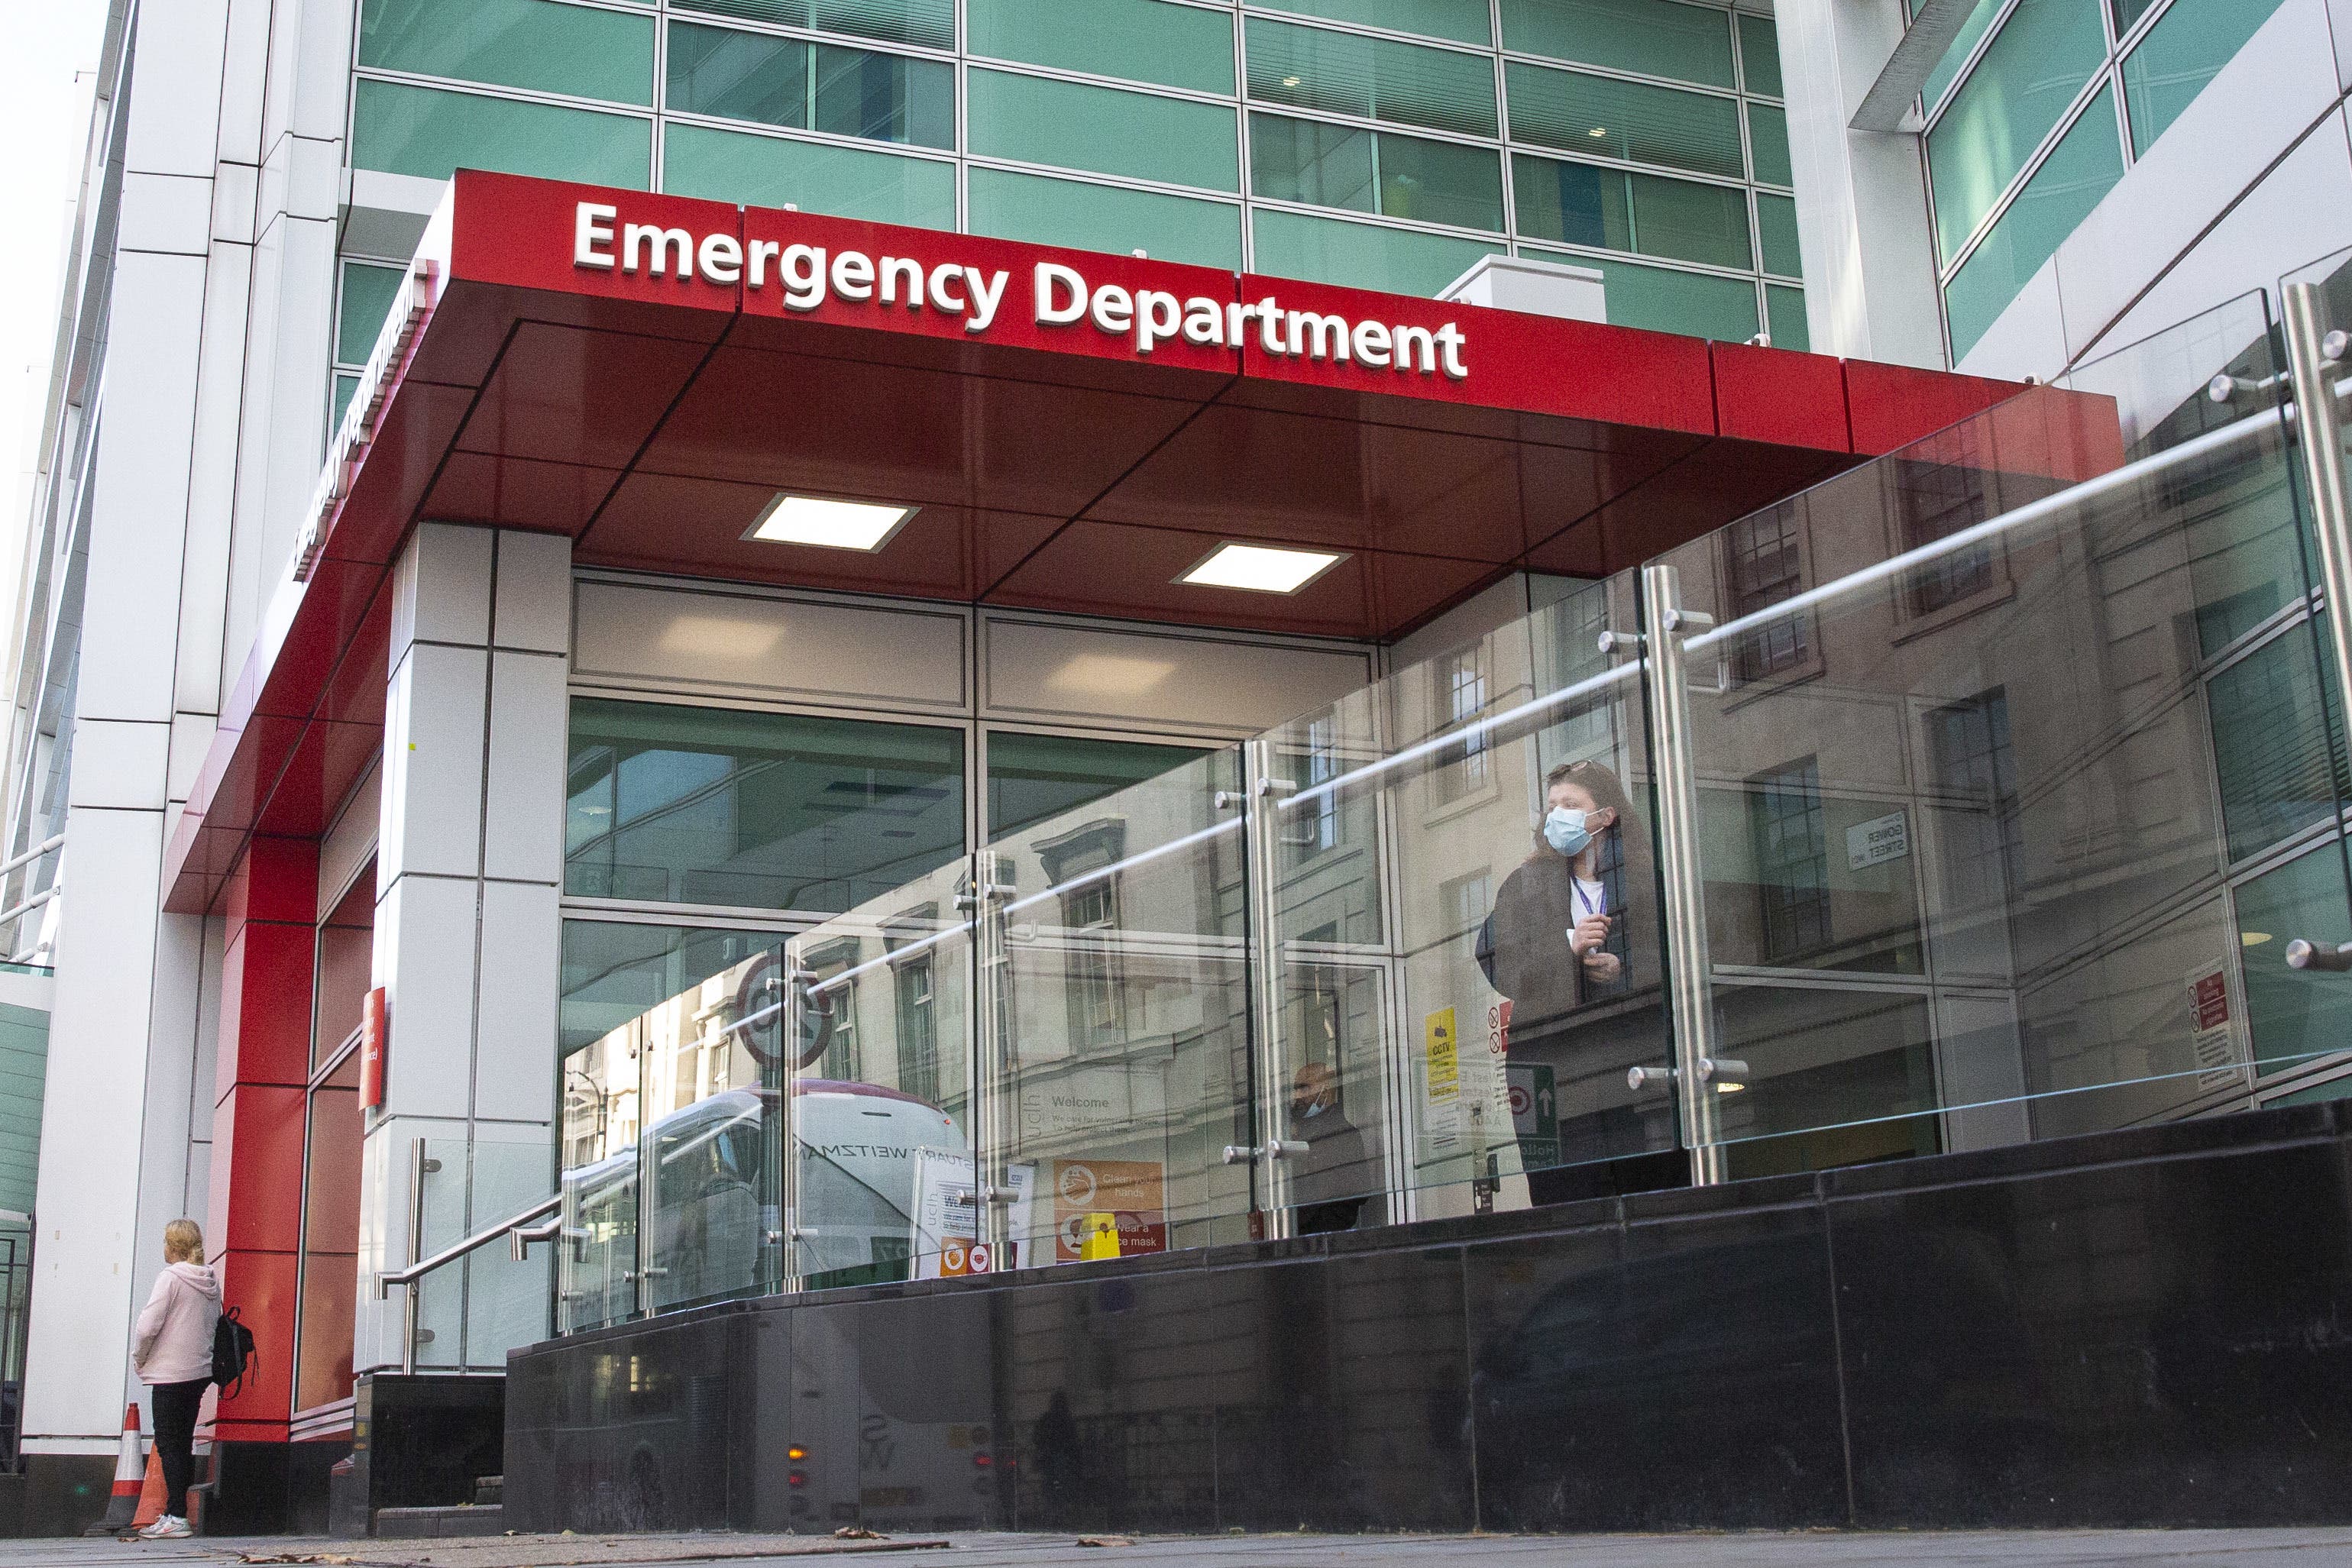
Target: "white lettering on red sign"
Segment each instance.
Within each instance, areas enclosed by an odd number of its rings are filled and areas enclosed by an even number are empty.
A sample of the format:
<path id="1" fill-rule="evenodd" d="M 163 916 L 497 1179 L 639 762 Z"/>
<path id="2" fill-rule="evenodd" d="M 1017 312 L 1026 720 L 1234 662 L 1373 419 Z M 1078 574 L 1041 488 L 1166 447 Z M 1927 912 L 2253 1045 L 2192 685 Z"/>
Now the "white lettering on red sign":
<path id="1" fill-rule="evenodd" d="M 727 233 L 697 237 L 684 228 L 620 223 L 616 205 L 583 202 L 575 207 L 574 267 L 653 277 L 699 277 L 714 285 L 781 289 L 784 308 L 802 314 L 818 309 L 831 298 L 961 316 L 966 333 L 985 334 L 1001 316 L 1011 275 L 953 263 L 927 266 L 912 258 L 764 240 L 741 243 Z M 1465 336 L 1453 321 L 1431 328 L 1285 308 L 1275 295 L 1246 303 L 1089 282 L 1076 267 L 1040 261 L 1030 280 L 1033 321 L 1055 329 L 1087 322 L 1101 334 L 1131 339 L 1134 353 L 1149 356 L 1159 344 L 1178 340 L 1208 348 L 1240 348 L 1251 342 L 1269 356 L 1300 358 L 1458 381 L 1466 380 Z"/>

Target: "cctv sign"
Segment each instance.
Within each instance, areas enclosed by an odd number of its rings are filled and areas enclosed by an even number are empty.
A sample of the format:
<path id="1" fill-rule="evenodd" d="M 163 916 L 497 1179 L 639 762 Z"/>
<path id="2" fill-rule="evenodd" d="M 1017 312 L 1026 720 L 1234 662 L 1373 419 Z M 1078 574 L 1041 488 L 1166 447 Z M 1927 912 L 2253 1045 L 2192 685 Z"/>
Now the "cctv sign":
<path id="1" fill-rule="evenodd" d="M 1255 279 L 1255 298 L 1237 298 L 1233 274 L 1118 256 L 1047 259 L 1032 247 L 964 235 L 697 204 L 689 208 L 734 221 L 696 228 L 675 201 L 661 214 L 632 214 L 619 201 L 581 199 L 572 207 L 571 264 L 575 272 L 684 290 L 740 289 L 743 311 L 1016 342 L 1020 347 L 1079 348 L 1071 339 L 1093 339 L 1095 349 L 1230 370 L 1234 350 L 1355 371 L 1373 383 L 1391 378 L 1461 382 L 1469 377 L 1466 336 L 1453 319 L 1408 322 L 1298 307 Z M 1298 292 L 1373 301 L 1384 297 L 1299 286 Z"/>

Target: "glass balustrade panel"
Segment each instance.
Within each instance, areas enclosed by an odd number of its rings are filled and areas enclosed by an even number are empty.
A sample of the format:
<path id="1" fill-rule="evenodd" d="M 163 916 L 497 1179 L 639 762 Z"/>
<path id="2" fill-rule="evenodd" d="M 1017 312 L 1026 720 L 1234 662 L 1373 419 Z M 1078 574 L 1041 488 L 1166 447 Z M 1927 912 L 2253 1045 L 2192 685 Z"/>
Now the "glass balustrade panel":
<path id="1" fill-rule="evenodd" d="M 993 840 L 982 856 L 998 933 L 983 941 L 982 983 L 1000 1110 L 992 1130 L 1014 1267 L 1038 1267 L 1102 1257 L 1129 1257 L 1242 1239 L 1251 1232 L 1251 1050 L 1245 838 L 1239 751 L 1229 747 Z"/>
<path id="2" fill-rule="evenodd" d="M 2242 1106 L 2266 1027 L 2254 978 L 2274 962 L 2232 916 L 2252 871 L 2331 828 L 2340 807 L 2314 641 L 2297 490 L 2267 311 L 2254 295 L 2013 400 L 1669 554 L 1683 605 L 1714 620 L 1684 643 L 1717 1072 L 1698 1140 L 1722 1143 L 1732 1178 L 1970 1148 Z M 1765 592 L 1752 562 L 1769 545 L 1790 568 Z"/>
<path id="3" fill-rule="evenodd" d="M 796 980 L 779 1040 L 780 1081 L 790 1084 L 776 1152 L 792 1151 L 786 1202 L 796 1281 L 805 1289 L 989 1272 L 994 1261 L 982 1236 L 973 1113 L 974 884 L 968 855 L 795 938 L 787 949 Z"/>
<path id="4" fill-rule="evenodd" d="M 1642 695 L 1634 664 L 1602 646 L 1602 632 L 1633 627 L 1634 583 L 1629 575 L 1600 582 L 1538 581 L 1546 606 L 1268 734 L 1262 750 L 1276 778 L 1272 867 L 1278 1006 L 1273 1091 L 1284 1099 L 1280 1197 L 1307 1234 L 1676 1183 L 1684 1171 L 1671 1102 L 1633 1092 L 1627 1069 L 1664 1062 L 1664 959 Z"/>

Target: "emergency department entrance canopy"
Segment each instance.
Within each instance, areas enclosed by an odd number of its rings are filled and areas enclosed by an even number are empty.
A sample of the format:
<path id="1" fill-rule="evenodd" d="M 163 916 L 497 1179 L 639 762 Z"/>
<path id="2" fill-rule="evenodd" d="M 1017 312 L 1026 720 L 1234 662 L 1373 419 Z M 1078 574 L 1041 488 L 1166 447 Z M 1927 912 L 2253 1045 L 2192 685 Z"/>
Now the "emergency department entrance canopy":
<path id="1" fill-rule="evenodd" d="M 1163 622 L 1369 639 L 1392 638 L 1514 570 L 1598 576 L 1631 565 L 2011 396 L 2008 383 L 1128 257 L 509 176 L 459 172 L 432 223 L 341 429 L 298 545 L 165 858 L 169 909 L 198 913 L 215 904 L 253 833 L 316 837 L 381 744 L 391 615 L 390 565 L 419 520 L 569 535 L 575 564 Z M 745 536 L 782 493 L 919 508 L 873 552 L 775 543 Z M 1177 581 L 1227 540 L 1338 551 L 1342 559 L 1292 595 Z"/>

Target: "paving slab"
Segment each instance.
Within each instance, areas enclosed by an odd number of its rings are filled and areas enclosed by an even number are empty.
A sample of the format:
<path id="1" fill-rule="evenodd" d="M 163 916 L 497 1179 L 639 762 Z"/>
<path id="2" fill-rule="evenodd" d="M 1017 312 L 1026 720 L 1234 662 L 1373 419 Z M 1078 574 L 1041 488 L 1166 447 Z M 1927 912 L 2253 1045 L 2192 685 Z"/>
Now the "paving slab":
<path id="1" fill-rule="evenodd" d="M 361 1542 L 286 1537 L 156 1542 L 95 1541 L 0 1541 L 0 1568 L 132 1568 L 136 1565 L 314 1565 L 318 1568 L 647 1568 L 703 1563 L 799 1568 L 814 1557 L 871 1560 L 870 1568 L 896 1561 L 966 1568 L 1076 1568 L 1121 1563 L 1139 1568 L 1461 1568 L 1502 1563 L 1508 1568 L 1557 1563 L 1580 1568 L 2352 1568 L 2352 1529 L 1869 1533 L 1841 1531 L 1546 1536 L 1274 1535 L 1103 1537 L 1112 1544 L 1085 1545 L 1073 1533 L 927 1535 L 863 1540 L 701 1532 L 636 1535 L 521 1535 L 494 1538 Z"/>

